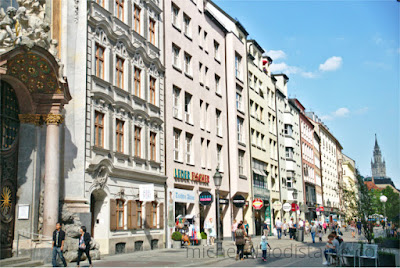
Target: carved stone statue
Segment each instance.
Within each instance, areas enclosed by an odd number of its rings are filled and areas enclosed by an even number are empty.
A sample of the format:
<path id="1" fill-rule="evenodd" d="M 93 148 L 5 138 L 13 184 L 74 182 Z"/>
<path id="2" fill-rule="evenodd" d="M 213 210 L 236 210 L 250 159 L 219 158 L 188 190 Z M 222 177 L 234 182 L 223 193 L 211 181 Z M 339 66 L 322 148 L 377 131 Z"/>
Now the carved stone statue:
<path id="1" fill-rule="evenodd" d="M 40 46 L 48 50 L 56 57 L 57 57 L 56 49 L 50 49 L 52 44 L 52 40 L 50 37 L 50 22 L 45 15 L 45 0 L 17 0 L 19 7 L 17 11 L 14 7 L 8 7 L 6 13 L 2 8 L 0 11 L 0 53 L 18 45 L 25 45 L 29 47 L 36 45 Z"/>
<path id="2" fill-rule="evenodd" d="M 108 175 L 108 171 L 107 167 L 103 166 L 101 166 L 95 171 L 94 175 L 94 179 L 93 186 L 95 189 L 103 189 L 107 181 Z"/>

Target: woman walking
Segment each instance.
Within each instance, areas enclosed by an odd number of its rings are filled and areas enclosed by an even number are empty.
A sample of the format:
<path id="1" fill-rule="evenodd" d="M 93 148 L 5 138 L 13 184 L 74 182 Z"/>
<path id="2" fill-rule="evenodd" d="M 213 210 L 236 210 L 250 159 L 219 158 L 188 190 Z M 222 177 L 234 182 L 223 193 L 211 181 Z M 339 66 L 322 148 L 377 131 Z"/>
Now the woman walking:
<path id="1" fill-rule="evenodd" d="M 243 224 L 239 223 L 239 224 L 235 232 L 235 239 L 237 248 L 237 252 L 236 259 L 237 261 L 240 257 L 240 261 L 244 259 L 243 255 L 244 253 L 245 237 L 247 236 L 245 231 L 244 228 Z"/>
<path id="2" fill-rule="evenodd" d="M 81 235 L 79 241 L 78 253 L 77 266 L 80 267 L 80 260 L 83 253 L 85 253 L 88 259 L 90 267 L 94 267 L 92 265 L 90 254 L 89 252 L 90 250 L 90 243 L 91 239 L 90 234 L 86 232 L 86 227 L 84 226 L 82 226 L 80 230 Z"/>
<path id="3" fill-rule="evenodd" d="M 323 224 L 323 228 L 326 235 L 327 227 L 327 223 L 325 222 Z"/>

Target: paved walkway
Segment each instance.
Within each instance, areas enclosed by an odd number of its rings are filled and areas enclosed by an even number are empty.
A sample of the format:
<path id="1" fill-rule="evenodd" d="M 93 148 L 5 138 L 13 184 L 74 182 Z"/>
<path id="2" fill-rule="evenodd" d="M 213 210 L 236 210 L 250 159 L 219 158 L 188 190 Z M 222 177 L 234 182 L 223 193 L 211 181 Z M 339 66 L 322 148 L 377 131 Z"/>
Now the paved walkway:
<path id="1" fill-rule="evenodd" d="M 107 266 L 112 267 L 124 266 L 137 267 L 165 266 L 169 267 L 176 266 L 220 266 L 306 266 L 313 267 L 322 266 L 323 258 L 323 252 L 327 239 L 327 233 L 323 238 L 323 242 L 312 244 L 310 235 L 305 237 L 305 242 L 300 242 L 283 237 L 280 241 L 275 237 L 269 237 L 268 240 L 271 245 L 272 249 L 269 253 L 267 262 L 261 261 L 261 252 L 259 248 L 260 237 L 254 237 L 253 242 L 258 255 L 258 259 L 246 259 L 243 261 L 235 261 L 236 252 L 236 248 L 232 241 L 223 241 L 224 256 L 215 257 L 215 247 L 199 246 L 180 249 L 164 249 L 149 251 L 145 251 L 123 254 L 102 257 L 102 260 L 94 261 L 94 266 L 99 267 L 103 267 Z M 358 238 L 353 239 L 350 232 L 345 232 L 343 237 L 346 242 L 358 241 Z M 87 260 L 80 264 L 87 266 Z"/>

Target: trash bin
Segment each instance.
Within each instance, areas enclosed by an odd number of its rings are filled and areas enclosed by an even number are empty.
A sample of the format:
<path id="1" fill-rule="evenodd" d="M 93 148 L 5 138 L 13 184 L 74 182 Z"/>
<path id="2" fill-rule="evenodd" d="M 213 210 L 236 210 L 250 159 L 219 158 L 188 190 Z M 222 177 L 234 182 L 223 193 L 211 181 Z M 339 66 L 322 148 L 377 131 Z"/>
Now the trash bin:
<path id="1" fill-rule="evenodd" d="M 296 241 L 303 242 L 304 242 L 304 229 L 297 229 L 296 232 Z"/>

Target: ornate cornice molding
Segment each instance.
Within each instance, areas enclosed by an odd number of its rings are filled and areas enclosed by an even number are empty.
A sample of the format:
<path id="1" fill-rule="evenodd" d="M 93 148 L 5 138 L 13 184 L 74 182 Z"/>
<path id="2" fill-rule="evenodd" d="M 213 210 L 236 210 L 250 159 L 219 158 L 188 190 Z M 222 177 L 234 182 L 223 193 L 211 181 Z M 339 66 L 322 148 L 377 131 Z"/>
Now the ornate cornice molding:
<path id="1" fill-rule="evenodd" d="M 38 114 L 19 114 L 19 117 L 20 123 L 25 124 L 33 124 L 37 126 L 41 125 L 42 123 L 42 119 L 41 121 L 42 115 Z"/>

